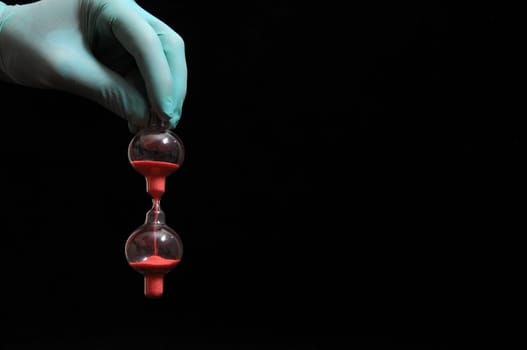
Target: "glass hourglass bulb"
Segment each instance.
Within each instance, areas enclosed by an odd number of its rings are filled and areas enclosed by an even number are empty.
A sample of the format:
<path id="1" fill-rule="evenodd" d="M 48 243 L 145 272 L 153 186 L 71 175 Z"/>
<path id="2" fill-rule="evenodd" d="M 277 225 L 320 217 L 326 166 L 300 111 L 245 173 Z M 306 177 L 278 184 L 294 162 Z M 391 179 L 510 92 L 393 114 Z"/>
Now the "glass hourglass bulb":
<path id="1" fill-rule="evenodd" d="M 131 140 L 128 147 L 128 155 L 129 161 L 135 170 L 144 176 L 146 180 L 146 191 L 154 198 L 161 198 L 165 191 L 166 177 L 173 173 L 181 166 L 184 159 L 184 147 L 180 138 L 172 131 L 161 125 L 153 125 L 139 131 Z"/>
<path id="2" fill-rule="evenodd" d="M 146 190 L 152 199 L 153 204 L 151 209 L 147 212 L 145 222 L 130 235 L 125 244 L 125 252 L 128 263 L 134 269 L 144 275 L 144 292 L 146 296 L 156 298 L 162 296 L 164 275 L 178 265 L 182 257 L 183 249 L 181 240 L 177 233 L 165 223 L 165 216 L 160 206 L 160 201 L 165 191 L 165 178 L 180 168 L 184 158 L 184 149 L 183 144 L 177 135 L 156 119 L 152 125 L 139 131 L 131 140 L 128 147 L 128 154 L 129 162 L 135 170 L 145 177 L 146 183 Z"/>
<path id="3" fill-rule="evenodd" d="M 161 208 L 159 199 L 153 199 L 153 207 L 147 212 L 145 222 L 132 233 L 126 241 L 125 250 L 126 257 L 129 264 L 133 269 L 144 275 L 144 294 L 148 297 L 157 298 L 162 296 L 164 277 L 167 273 L 178 265 L 183 255 L 183 247 L 182 242 L 178 234 L 165 223 L 165 215 Z"/>

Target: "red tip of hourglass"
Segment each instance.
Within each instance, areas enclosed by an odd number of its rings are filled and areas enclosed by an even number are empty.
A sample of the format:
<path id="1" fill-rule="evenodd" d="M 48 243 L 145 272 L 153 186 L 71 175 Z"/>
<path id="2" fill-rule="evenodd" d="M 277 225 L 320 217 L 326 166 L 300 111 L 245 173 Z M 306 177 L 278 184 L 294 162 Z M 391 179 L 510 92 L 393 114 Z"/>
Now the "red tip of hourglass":
<path id="1" fill-rule="evenodd" d="M 178 265 L 181 259 L 167 259 L 157 255 L 149 256 L 146 260 L 139 262 L 129 262 L 130 266 L 144 275 L 144 292 L 145 296 L 153 298 L 158 298 L 162 296 L 163 290 L 164 275 Z"/>

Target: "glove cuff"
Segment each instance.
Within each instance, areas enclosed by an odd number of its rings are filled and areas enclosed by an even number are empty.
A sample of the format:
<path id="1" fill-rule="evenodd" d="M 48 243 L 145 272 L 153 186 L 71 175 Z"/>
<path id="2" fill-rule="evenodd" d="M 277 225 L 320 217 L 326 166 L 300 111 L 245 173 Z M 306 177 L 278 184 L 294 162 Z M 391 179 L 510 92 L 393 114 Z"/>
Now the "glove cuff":
<path id="1" fill-rule="evenodd" d="M 0 34 L 1 32 L 4 24 L 5 18 L 4 13 L 8 6 L 8 5 L 1 1 L 0 2 Z M 0 81 L 4 81 L 9 80 L 8 78 L 3 71 L 2 66 L 3 66 L 2 61 L 2 51 L 0 46 Z"/>
<path id="2" fill-rule="evenodd" d="M 4 2 L 0 1 L 0 19 L 2 14 L 2 13 L 5 7 L 7 6 Z"/>

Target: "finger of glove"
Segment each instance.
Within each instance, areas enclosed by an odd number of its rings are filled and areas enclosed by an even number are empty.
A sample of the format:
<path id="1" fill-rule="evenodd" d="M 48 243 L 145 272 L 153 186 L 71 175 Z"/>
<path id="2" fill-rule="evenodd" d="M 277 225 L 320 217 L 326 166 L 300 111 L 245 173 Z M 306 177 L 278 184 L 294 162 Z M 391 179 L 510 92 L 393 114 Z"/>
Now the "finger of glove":
<path id="1" fill-rule="evenodd" d="M 169 26 L 161 20 L 142 9 L 140 9 L 147 20 L 157 34 L 160 40 L 168 63 L 172 78 L 173 106 L 173 110 L 169 112 L 170 120 L 170 127 L 175 128 L 181 118 L 182 110 L 187 91 L 187 84 L 188 74 L 184 41 L 182 37 Z"/>
<path id="2" fill-rule="evenodd" d="M 141 93 L 136 87 L 119 75 L 94 59 L 88 52 L 76 51 L 70 50 L 74 52 L 65 53 L 66 60 L 62 61 L 56 65 L 57 77 L 52 84 L 57 88 L 66 91 L 71 92 L 92 100 L 98 103 L 119 116 L 128 121 L 130 131 L 146 126 L 149 121 L 148 103 Z"/>
<path id="3" fill-rule="evenodd" d="M 145 82 L 148 97 L 155 111 L 169 120 L 174 105 L 172 76 L 161 42 L 156 33 L 135 7 L 124 7 L 119 9 L 117 15 L 111 15 L 111 11 L 106 13 L 113 32 L 115 36 L 127 51 L 133 56 Z"/>

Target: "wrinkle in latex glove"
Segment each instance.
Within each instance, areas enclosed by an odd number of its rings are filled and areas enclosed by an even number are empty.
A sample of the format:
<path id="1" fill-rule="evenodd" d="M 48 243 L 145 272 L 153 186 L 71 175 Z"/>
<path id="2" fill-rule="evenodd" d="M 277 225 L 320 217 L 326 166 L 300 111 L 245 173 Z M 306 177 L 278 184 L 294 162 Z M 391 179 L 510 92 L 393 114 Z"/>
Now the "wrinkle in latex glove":
<path id="1" fill-rule="evenodd" d="M 29 4 L 0 6 L 0 78 L 17 84 L 38 88 L 52 88 L 79 95 L 97 102 L 128 121 L 130 131 L 134 132 L 149 124 L 151 112 L 168 122 L 170 128 L 175 128 L 180 119 L 187 86 L 187 70 L 184 43 L 180 35 L 162 21 L 145 10 L 132 0 L 41 0 Z"/>

